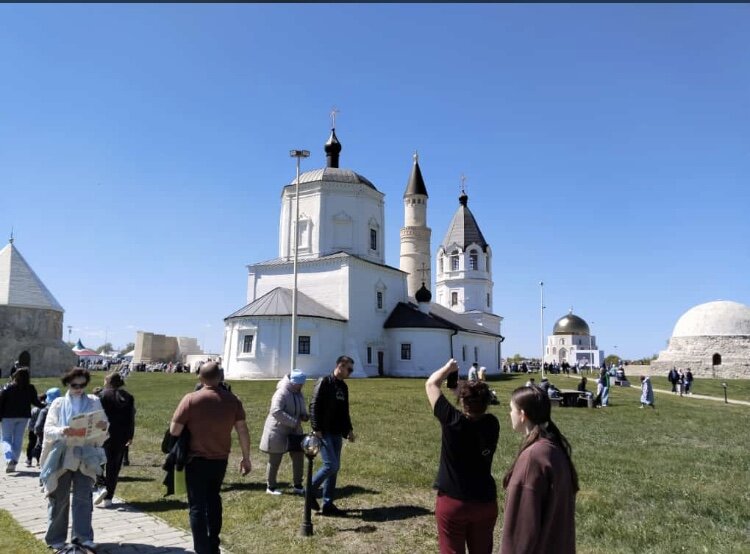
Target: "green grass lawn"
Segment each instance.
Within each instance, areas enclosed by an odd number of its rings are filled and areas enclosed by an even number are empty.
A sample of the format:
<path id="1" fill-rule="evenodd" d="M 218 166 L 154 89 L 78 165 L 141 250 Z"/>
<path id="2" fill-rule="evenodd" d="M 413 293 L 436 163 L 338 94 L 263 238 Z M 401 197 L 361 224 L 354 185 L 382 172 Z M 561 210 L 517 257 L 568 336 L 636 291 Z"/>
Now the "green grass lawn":
<path id="1" fill-rule="evenodd" d="M 577 501 L 577 548 L 582 553 L 679 552 L 737 553 L 750 551 L 750 408 L 663 394 L 656 397 L 657 410 L 639 410 L 639 389 L 613 387 L 607 409 L 556 408 L 552 416 L 571 442 L 582 486 Z M 303 499 L 289 495 L 274 497 L 265 494 L 265 456 L 256 449 L 276 381 L 232 381 L 231 385 L 246 407 L 253 446 L 253 472 L 243 479 L 236 470 L 240 455 L 236 440 L 223 492 L 224 506 L 223 545 L 235 553 L 340 552 L 432 553 L 437 551 L 432 484 L 439 460 L 439 426 L 430 413 L 422 379 L 371 379 L 349 381 L 352 417 L 358 441 L 344 447 L 337 504 L 349 513 L 349 518 L 314 518 L 315 537 L 301 538 L 298 534 L 303 514 Z M 161 517 L 173 525 L 189 529 L 185 497 L 163 497 L 160 442 L 176 404 L 195 385 L 194 375 L 137 373 L 128 378 L 128 389 L 134 394 L 138 410 L 136 437 L 131 452 L 132 466 L 124 468 L 117 494 L 137 507 Z M 503 404 L 491 408 L 501 421 L 501 437 L 492 472 L 499 483 L 521 440 L 510 431 L 507 403 L 509 393 L 527 379 L 521 375 L 491 382 Z M 709 380 L 698 380 L 695 392 L 707 394 L 719 385 Z M 744 382 L 730 381 L 730 390 L 750 397 L 750 391 Z M 559 388 L 573 388 L 574 379 L 553 375 L 552 380 Z M 290 480 L 291 466 L 285 459 L 279 474 L 281 484 Z M 34 380 L 39 390 L 60 383 L 52 379 Z M 101 383 L 104 374 L 94 374 L 91 388 Z M 501 533 L 502 513 L 495 531 L 498 546 Z M 501 508 L 504 493 L 499 489 Z"/>
<path id="2" fill-rule="evenodd" d="M 27 531 L 19 524 L 15 520 L 7 510 L 0 510 L 0 552 L 19 554 L 49 554 L 50 551 L 44 542 L 35 538 L 34 535 Z"/>

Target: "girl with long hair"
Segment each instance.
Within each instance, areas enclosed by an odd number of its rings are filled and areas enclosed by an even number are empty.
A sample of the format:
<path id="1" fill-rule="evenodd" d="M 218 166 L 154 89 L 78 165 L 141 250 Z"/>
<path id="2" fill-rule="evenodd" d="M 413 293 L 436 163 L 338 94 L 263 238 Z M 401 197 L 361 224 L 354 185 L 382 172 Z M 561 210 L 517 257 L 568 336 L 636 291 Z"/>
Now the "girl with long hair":
<path id="1" fill-rule="evenodd" d="M 571 458 L 571 446 L 552 420 L 549 398 L 539 387 L 518 387 L 511 395 L 510 408 L 511 423 L 513 430 L 524 436 L 518 454 L 503 479 L 503 486 L 506 491 L 502 545 L 501 554 L 540 553 L 570 554 L 575 552 L 575 496 L 579 489 L 578 476 Z"/>

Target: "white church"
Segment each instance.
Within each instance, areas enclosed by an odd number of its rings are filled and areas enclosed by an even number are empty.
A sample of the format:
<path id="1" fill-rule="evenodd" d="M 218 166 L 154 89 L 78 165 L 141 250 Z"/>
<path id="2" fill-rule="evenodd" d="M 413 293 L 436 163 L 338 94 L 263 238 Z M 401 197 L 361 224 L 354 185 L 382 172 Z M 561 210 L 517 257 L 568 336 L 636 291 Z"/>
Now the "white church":
<path id="1" fill-rule="evenodd" d="M 427 376 L 451 357 L 458 359 L 463 375 L 475 361 L 490 373 L 499 371 L 501 356 L 501 317 L 493 313 L 492 252 L 468 206 L 468 197 L 462 192 L 459 205 L 436 252 L 435 296 L 428 289 L 432 281 L 431 230 L 427 225 L 428 195 L 416 154 L 404 195 L 404 224 L 400 232 L 400 268 L 385 263 L 385 239 L 384 196 L 371 181 L 351 170 L 338 167 L 341 145 L 333 128 L 325 147 L 327 166 L 299 175 L 298 264 L 296 351 L 296 366 L 314 377 L 330 373 L 338 356 L 346 353 L 355 360 L 354 377 L 385 376 Z M 292 297 L 294 284 L 295 180 L 282 188 L 278 257 L 248 266 L 246 305 L 225 318 L 223 362 L 226 378 L 279 378 L 291 370 Z"/>

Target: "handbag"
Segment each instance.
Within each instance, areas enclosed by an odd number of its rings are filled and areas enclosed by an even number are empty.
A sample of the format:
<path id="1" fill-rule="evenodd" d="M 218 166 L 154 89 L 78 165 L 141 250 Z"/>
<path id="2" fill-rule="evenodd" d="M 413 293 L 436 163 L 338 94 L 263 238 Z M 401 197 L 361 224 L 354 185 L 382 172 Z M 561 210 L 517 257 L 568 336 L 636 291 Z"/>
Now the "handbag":
<path id="1" fill-rule="evenodd" d="M 302 441 L 306 434 L 299 434 L 293 433 L 288 435 L 287 452 L 302 452 Z"/>

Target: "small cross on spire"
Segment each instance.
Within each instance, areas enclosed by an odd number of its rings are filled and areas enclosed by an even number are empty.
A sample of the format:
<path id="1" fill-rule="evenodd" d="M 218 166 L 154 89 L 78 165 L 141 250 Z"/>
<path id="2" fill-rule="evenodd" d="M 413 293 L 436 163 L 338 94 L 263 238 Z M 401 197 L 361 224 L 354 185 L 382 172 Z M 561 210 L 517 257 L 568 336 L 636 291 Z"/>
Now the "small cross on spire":
<path id="1" fill-rule="evenodd" d="M 14 240 L 14 230 L 12 226 L 10 237 L 9 240 L 10 245 L 11 244 L 13 244 Z"/>
<path id="2" fill-rule="evenodd" d="M 335 129 L 336 123 L 336 114 L 340 113 L 340 109 L 339 111 L 334 105 L 330 113 L 332 124 L 332 129 Z"/>
<path id="3" fill-rule="evenodd" d="M 426 274 L 430 271 L 426 268 L 424 261 L 421 265 L 421 269 L 417 270 L 421 273 L 422 282 L 424 286 L 425 283 Z"/>
<path id="4" fill-rule="evenodd" d="M 415 163 L 418 163 L 419 157 L 418 152 L 416 149 L 413 155 L 413 159 Z"/>
<path id="5" fill-rule="evenodd" d="M 461 184 L 461 193 L 464 194 L 466 193 L 465 188 L 465 183 L 467 179 L 465 175 L 462 173 L 460 178 Z"/>

